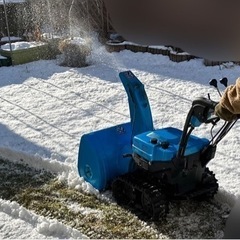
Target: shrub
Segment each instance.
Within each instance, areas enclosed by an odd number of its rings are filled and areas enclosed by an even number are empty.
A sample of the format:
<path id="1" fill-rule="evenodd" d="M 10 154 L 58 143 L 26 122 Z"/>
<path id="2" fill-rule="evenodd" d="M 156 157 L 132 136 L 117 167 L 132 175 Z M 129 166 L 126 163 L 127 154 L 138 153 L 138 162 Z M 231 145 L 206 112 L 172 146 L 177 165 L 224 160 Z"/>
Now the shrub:
<path id="1" fill-rule="evenodd" d="M 59 43 L 59 49 L 62 54 L 62 60 L 60 64 L 61 66 L 78 67 L 83 67 L 88 65 L 87 62 L 87 56 L 89 56 L 91 52 L 90 41 L 78 42 L 66 39 Z"/>

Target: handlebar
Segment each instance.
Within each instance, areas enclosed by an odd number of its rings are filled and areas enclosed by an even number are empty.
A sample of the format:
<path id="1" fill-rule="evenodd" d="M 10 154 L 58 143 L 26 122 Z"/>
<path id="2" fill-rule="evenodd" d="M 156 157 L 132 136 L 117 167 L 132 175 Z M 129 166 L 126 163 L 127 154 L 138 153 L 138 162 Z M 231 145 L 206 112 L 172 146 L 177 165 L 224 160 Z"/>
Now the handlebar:
<path id="1" fill-rule="evenodd" d="M 219 119 L 220 118 L 216 116 L 212 116 L 214 113 L 215 108 L 218 103 L 208 98 L 200 97 L 196 99 L 192 102 L 191 112 L 190 110 L 191 118 L 191 122 L 194 127 L 201 125 L 203 123 L 211 123 L 215 124 Z"/>
<path id="2" fill-rule="evenodd" d="M 214 110 L 216 105 L 219 103 L 217 102 L 216 102 L 208 98 L 202 97 L 200 97 L 196 99 L 192 102 L 192 106 L 197 105 L 195 104 L 199 104 L 201 105 L 209 108 Z"/>

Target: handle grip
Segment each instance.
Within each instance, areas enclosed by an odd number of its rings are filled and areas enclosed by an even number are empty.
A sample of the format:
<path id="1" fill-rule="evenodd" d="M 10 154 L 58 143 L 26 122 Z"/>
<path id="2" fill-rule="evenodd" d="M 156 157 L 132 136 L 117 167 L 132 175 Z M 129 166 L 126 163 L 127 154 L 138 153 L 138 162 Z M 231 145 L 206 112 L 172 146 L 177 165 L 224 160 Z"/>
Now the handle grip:
<path id="1" fill-rule="evenodd" d="M 192 117 L 196 118 L 199 122 L 199 124 L 204 123 L 209 123 L 214 121 L 212 120 L 217 120 L 215 119 L 219 117 L 211 117 L 211 116 L 214 112 L 215 108 L 218 103 L 210 99 L 202 97 L 199 97 L 192 102 Z"/>

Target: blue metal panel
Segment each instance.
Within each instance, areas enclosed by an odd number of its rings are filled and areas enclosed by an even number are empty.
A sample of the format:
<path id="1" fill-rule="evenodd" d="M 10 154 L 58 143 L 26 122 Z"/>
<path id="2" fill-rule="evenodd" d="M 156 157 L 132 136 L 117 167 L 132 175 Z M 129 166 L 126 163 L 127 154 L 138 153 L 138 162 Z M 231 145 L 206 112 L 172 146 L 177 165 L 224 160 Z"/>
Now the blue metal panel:
<path id="1" fill-rule="evenodd" d="M 145 159 L 149 161 L 170 161 L 176 156 L 179 146 L 180 139 L 182 134 L 181 130 L 174 128 L 169 127 L 161 129 L 158 130 L 145 132 L 138 135 L 133 138 L 133 151 L 141 156 Z M 188 144 L 185 151 L 185 156 L 187 156 L 199 152 L 205 146 L 209 144 L 208 140 L 204 138 L 199 138 L 190 134 Z"/>
<path id="2" fill-rule="evenodd" d="M 131 123 L 126 123 L 120 125 L 97 131 L 83 135 L 80 142 L 79 152 L 78 159 L 78 169 L 80 176 L 84 178 L 88 182 L 92 184 L 96 189 L 101 190 L 107 188 L 109 184 L 112 180 L 118 176 L 127 172 L 131 171 L 133 167 L 133 162 L 131 157 L 124 158 L 122 155 L 132 153 L 131 144 L 132 135 L 131 127 Z"/>

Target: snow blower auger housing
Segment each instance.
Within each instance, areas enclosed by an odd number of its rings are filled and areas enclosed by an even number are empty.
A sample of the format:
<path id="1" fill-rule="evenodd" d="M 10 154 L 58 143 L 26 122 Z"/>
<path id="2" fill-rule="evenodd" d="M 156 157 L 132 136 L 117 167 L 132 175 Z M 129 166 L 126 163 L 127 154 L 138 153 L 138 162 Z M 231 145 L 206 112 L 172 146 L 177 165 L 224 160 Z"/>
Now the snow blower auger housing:
<path id="1" fill-rule="evenodd" d="M 216 125 L 220 119 L 213 114 L 216 103 L 209 98 L 198 98 L 193 101 L 185 122 L 183 130 L 171 127 L 154 130 L 151 111 L 148 99 L 143 85 L 131 71 L 126 71 L 119 74 L 121 80 L 128 96 L 131 122 L 122 124 L 105 129 L 83 135 L 80 142 L 78 161 L 78 166 L 79 174 L 88 182 L 101 191 L 111 187 L 114 197 L 119 204 L 137 206 L 153 219 L 158 219 L 165 216 L 168 211 L 169 200 L 173 199 L 213 197 L 218 189 L 218 184 L 214 174 L 206 167 L 207 163 L 215 156 L 216 148 L 218 143 L 227 133 L 231 129 L 235 122 L 225 122 L 224 124 L 210 140 L 204 138 L 200 138 L 191 134 L 195 127 L 199 127 L 202 123 Z"/>

